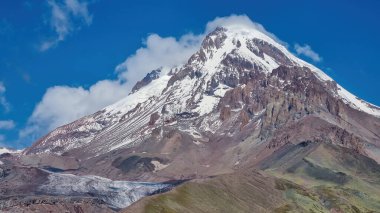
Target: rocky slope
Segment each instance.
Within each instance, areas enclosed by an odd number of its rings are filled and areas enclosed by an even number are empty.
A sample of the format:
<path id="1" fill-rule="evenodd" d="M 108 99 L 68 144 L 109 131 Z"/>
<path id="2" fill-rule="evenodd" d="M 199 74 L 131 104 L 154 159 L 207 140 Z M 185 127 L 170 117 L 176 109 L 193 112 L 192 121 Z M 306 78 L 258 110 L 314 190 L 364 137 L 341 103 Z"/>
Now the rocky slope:
<path id="1" fill-rule="evenodd" d="M 281 199 L 282 191 L 272 185 L 277 180 L 286 180 L 305 190 L 310 190 L 301 185 L 303 176 L 295 181 L 294 176 L 282 175 L 291 167 L 299 167 L 314 179 L 318 179 L 320 173 L 341 181 L 339 173 L 345 162 L 338 162 L 334 166 L 322 164 L 309 164 L 307 153 L 314 153 L 316 149 L 324 144 L 338 150 L 350 150 L 355 159 L 377 165 L 380 161 L 380 109 L 352 95 L 317 68 L 297 58 L 274 39 L 258 30 L 238 25 L 230 25 L 217 28 L 206 36 L 199 50 L 190 57 L 187 63 L 170 68 L 164 67 L 153 71 L 137 84 L 126 98 L 93 114 L 58 128 L 39 140 L 17 157 L 7 157 L 9 164 L 21 167 L 45 168 L 75 175 L 77 181 L 92 174 L 114 180 L 145 181 L 162 182 L 172 180 L 206 180 L 208 186 L 208 178 L 217 176 L 216 180 L 211 179 L 211 184 L 228 174 L 245 182 L 249 179 L 256 183 L 262 179 L 258 174 L 270 176 L 272 181 L 266 182 L 268 189 L 262 192 L 280 195 L 272 199 L 278 200 L 278 205 L 256 204 L 252 204 L 237 195 L 228 184 L 218 190 L 231 193 L 239 200 L 233 203 L 240 211 L 268 206 L 263 212 L 281 208 L 292 208 L 301 211 L 298 205 Z M 343 211 L 341 206 L 323 206 L 317 198 L 321 194 L 311 189 L 315 193 L 308 202 L 330 210 L 335 208 Z M 193 181 L 178 187 L 179 192 L 184 191 L 192 196 L 198 190 L 187 192 L 189 186 L 193 187 Z M 315 147 L 305 150 L 304 156 L 289 147 Z M 250 169 L 261 171 L 246 175 L 241 172 Z M 246 193 L 255 191 L 260 186 L 254 184 Z M 167 193 L 172 202 L 181 202 Z M 135 204 L 146 209 L 154 200 L 145 205 Z M 53 193 L 53 195 L 73 195 L 71 191 L 65 194 Z M 191 202 L 183 206 L 192 210 Z M 49 185 L 45 180 L 37 185 Z M 379 167 L 373 166 L 373 171 L 378 171 Z M 376 204 L 368 209 L 377 209 Z M 212 192 L 205 190 L 205 196 Z M 366 177 L 359 177 L 358 182 Z M 162 206 L 169 209 L 173 206 Z M 322 149 L 325 154 L 328 149 Z M 327 184 L 318 182 L 322 186 Z M 182 211 L 178 208 L 174 212 Z"/>

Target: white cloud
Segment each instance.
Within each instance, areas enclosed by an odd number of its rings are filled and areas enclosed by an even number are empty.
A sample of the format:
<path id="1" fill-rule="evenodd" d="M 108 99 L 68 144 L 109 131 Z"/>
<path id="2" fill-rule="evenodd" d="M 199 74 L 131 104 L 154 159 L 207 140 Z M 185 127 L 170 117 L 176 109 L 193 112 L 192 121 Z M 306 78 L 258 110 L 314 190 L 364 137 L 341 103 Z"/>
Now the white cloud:
<path id="1" fill-rule="evenodd" d="M 127 96 L 131 89 L 137 81 L 141 80 L 148 72 L 163 66 L 171 67 L 185 62 L 197 49 L 200 45 L 201 40 L 204 36 L 196 36 L 192 34 L 183 35 L 179 40 L 172 37 L 163 38 L 156 34 L 153 34 L 148 36 L 145 42 L 143 42 L 144 46 L 136 51 L 136 53 L 129 57 L 122 63 L 115 68 L 119 78 L 115 80 L 102 80 L 93 85 L 88 89 L 81 87 L 57 86 L 48 89 L 39 103 L 38 103 L 29 119 L 27 127 L 19 132 L 20 138 L 30 137 L 34 139 L 47 131 L 75 120 L 86 115 L 90 114 Z"/>
<path id="2" fill-rule="evenodd" d="M 280 40 L 277 36 L 272 33 L 269 32 L 259 23 L 252 21 L 248 16 L 244 15 L 236 15 L 234 14 L 229 16 L 223 17 L 218 17 L 214 19 L 214 20 L 207 23 L 206 28 L 206 33 L 208 33 L 214 30 L 215 28 L 224 26 L 229 27 L 233 26 L 234 27 L 242 27 L 254 29 L 259 31 L 263 33 L 271 38 L 277 42 L 287 47 L 289 45 L 285 42 Z"/>
<path id="3" fill-rule="evenodd" d="M 93 85 L 88 89 L 80 87 L 56 86 L 48 89 L 41 100 L 35 108 L 29 120 L 27 128 L 20 132 L 20 136 L 24 137 L 30 134 L 39 134 L 47 130 L 51 130 L 57 127 L 94 112 L 124 97 L 128 94 L 128 91 L 124 84 L 119 81 L 103 80 Z"/>
<path id="4" fill-rule="evenodd" d="M 323 60 L 322 59 L 319 55 L 319 54 L 314 51 L 310 46 L 306 44 L 302 46 L 303 45 L 295 44 L 294 46 L 295 52 L 296 50 L 297 55 L 302 55 L 307 57 L 311 59 L 315 62 L 319 62 Z"/>
<path id="5" fill-rule="evenodd" d="M 1 107 L 4 111 L 5 112 L 9 112 L 10 110 L 10 105 L 6 98 L 5 97 L 6 88 L 5 87 L 3 83 L 3 82 L 0 81 L 0 109 Z"/>
<path id="6" fill-rule="evenodd" d="M 140 80 L 149 72 L 160 67 L 170 67 L 181 64 L 186 62 L 191 55 L 197 51 L 205 35 L 219 26 L 228 26 L 240 24 L 246 27 L 251 27 L 262 32 L 279 41 L 277 37 L 265 30 L 263 26 L 250 20 L 246 15 L 232 15 L 228 17 L 217 18 L 207 23 L 205 30 L 202 34 L 196 35 L 189 33 L 183 35 L 178 38 L 170 37 L 162 37 L 156 34 L 152 34 L 147 37 L 143 43 L 143 47 L 139 48 L 134 54 L 128 57 L 120 64 L 116 67 L 116 71 L 118 78 L 114 80 L 107 80 L 99 81 L 88 89 L 80 87 L 58 86 L 49 88 L 46 92 L 42 99 L 37 105 L 29 119 L 27 127 L 20 132 L 20 137 L 25 137 L 33 135 L 38 136 L 61 125 L 71 122 L 83 116 L 93 113 L 102 108 L 117 101 L 128 94 L 130 90 L 136 82 Z M 74 3 L 71 8 L 77 8 Z M 64 26 L 61 32 L 65 32 Z"/>
<path id="7" fill-rule="evenodd" d="M 92 15 L 89 14 L 88 7 L 88 3 L 86 2 L 80 2 L 77 0 L 65 0 L 65 5 L 66 3 L 67 10 L 73 14 L 73 16 L 82 18 L 84 22 L 88 25 L 90 25 L 92 21 Z"/>
<path id="8" fill-rule="evenodd" d="M 163 38 L 156 34 L 148 35 L 148 37 L 144 43 L 144 47 L 138 49 L 135 54 L 129 57 L 122 63 L 117 66 L 115 71 L 119 73 L 119 78 L 131 83 L 129 86 L 133 86 L 133 84 L 140 80 L 149 72 L 162 66 L 172 67 L 184 63 L 190 56 L 196 52 L 200 45 L 203 36 L 190 34 L 185 34 L 179 39 L 172 37 Z"/>
<path id="9" fill-rule="evenodd" d="M 40 51 L 45 51 L 55 46 L 60 42 L 64 40 L 70 33 L 80 28 L 80 26 L 84 24 L 86 25 L 90 25 L 92 21 L 92 16 L 88 10 L 88 2 L 81 2 L 77 0 L 65 0 L 62 2 L 58 2 L 55 0 L 47 0 L 48 4 L 51 9 L 50 25 L 57 35 L 53 38 L 43 41 L 40 46 Z"/>
<path id="10" fill-rule="evenodd" d="M 5 130 L 13 129 L 15 126 L 15 124 L 13 120 L 0 120 L 0 129 L 7 129 Z"/>
<path id="11" fill-rule="evenodd" d="M 163 38 L 156 34 L 149 35 L 144 43 L 144 47 L 138 49 L 134 55 L 130 56 L 122 63 L 117 66 L 116 70 L 119 74 L 119 78 L 131 82 L 132 85 L 139 80 L 141 80 L 146 74 L 154 69 L 164 66 L 171 67 L 186 62 L 191 55 L 197 51 L 204 37 L 209 33 L 218 27 L 227 26 L 225 27 L 234 26 L 241 26 L 255 29 L 267 35 L 273 39 L 281 43 L 286 45 L 286 43 L 281 41 L 273 34 L 267 31 L 262 25 L 251 20 L 245 15 L 233 15 L 226 17 L 218 17 L 206 24 L 205 32 L 197 35 L 190 33 L 183 35 L 178 39 L 170 37 Z"/>

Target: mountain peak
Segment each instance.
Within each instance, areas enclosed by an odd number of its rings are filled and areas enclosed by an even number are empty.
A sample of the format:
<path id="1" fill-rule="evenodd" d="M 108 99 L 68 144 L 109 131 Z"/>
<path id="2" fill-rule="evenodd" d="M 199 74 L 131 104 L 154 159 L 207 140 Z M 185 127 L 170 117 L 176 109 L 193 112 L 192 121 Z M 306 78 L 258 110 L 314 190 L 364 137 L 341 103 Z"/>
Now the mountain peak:
<path id="1" fill-rule="evenodd" d="M 252 25 L 248 23 L 228 23 L 220 27 L 216 27 L 216 29 L 207 35 L 202 44 L 200 51 L 195 54 L 190 60 L 195 65 L 201 61 L 203 66 L 198 68 L 205 70 L 209 72 L 217 71 L 220 65 L 226 62 L 226 59 L 234 58 L 239 59 L 239 63 L 245 64 L 250 63 L 262 68 L 267 74 L 280 66 L 299 66 L 309 68 L 315 75 L 318 79 L 324 82 L 328 81 L 333 82 L 335 81 L 322 71 L 313 65 L 306 62 L 300 59 L 293 54 L 273 35 L 269 33 L 261 26 Z M 359 110 L 380 117 L 380 107 L 371 104 L 355 96 L 339 85 L 337 85 L 336 95 L 352 107 Z"/>
<path id="2" fill-rule="evenodd" d="M 193 132 L 194 127 L 189 126 L 184 120 L 189 119 L 196 123 L 198 129 L 196 134 L 214 133 L 220 130 L 233 111 L 241 112 L 242 119 L 248 122 L 268 109 L 267 102 L 273 101 L 271 96 L 275 94 L 286 99 L 296 96 L 306 108 L 313 104 L 313 110 L 329 112 L 334 109 L 335 117 L 340 102 L 346 104 L 352 108 L 376 116 L 380 116 L 380 109 L 357 98 L 339 85 L 323 72 L 314 66 L 298 58 L 264 31 L 257 27 L 245 27 L 241 25 L 230 24 L 222 27 L 217 27 L 205 37 L 199 50 L 192 55 L 186 63 L 175 67 L 164 67 L 149 74 L 141 81 L 136 84 L 132 93 L 118 102 L 94 114 L 81 119 L 71 124 L 59 128 L 42 139 L 26 152 L 36 152 L 57 150 L 61 153 L 81 147 L 88 147 L 88 153 L 106 153 L 110 151 L 133 146 L 156 134 L 155 129 L 159 129 L 166 125 L 174 125 L 185 132 Z M 316 98 L 318 106 L 306 99 L 322 92 L 328 94 L 328 103 L 323 102 L 320 97 Z M 158 139 L 163 139 L 159 134 Z M 334 105 L 330 102 L 334 99 Z"/>

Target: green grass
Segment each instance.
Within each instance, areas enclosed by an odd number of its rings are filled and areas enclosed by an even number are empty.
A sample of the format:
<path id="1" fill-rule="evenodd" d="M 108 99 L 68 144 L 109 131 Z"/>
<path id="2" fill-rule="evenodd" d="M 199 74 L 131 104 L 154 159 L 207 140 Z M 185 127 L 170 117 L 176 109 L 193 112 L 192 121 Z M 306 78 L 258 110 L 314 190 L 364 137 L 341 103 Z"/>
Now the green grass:
<path id="1" fill-rule="evenodd" d="M 356 153 L 346 152 L 342 149 L 325 145 L 321 145 L 314 152 L 303 158 L 303 162 L 292 165 L 288 165 L 292 170 L 281 169 L 283 170 L 268 168 L 267 173 L 277 178 L 287 180 L 288 182 L 282 180 L 275 186 L 279 189 L 284 191 L 284 195 L 287 201 L 291 202 L 292 209 L 287 209 L 286 212 L 297 212 L 297 209 L 302 209 L 307 212 L 329 212 L 333 210 L 347 213 L 366 212 L 380 212 L 380 189 L 379 178 L 380 166 L 375 164 L 369 159 Z"/>
<path id="2" fill-rule="evenodd" d="M 287 156 L 275 159 L 272 164 L 267 167 L 263 175 L 258 173 L 237 174 L 224 175 L 204 180 L 192 181 L 179 186 L 169 192 L 144 199 L 143 212 L 152 213 L 211 213 L 250 212 L 303 213 L 307 212 L 316 213 L 342 212 L 347 213 L 380 213 L 380 166 L 374 163 L 371 159 L 338 147 L 332 147 L 328 145 L 321 145 L 306 155 L 297 155 L 293 157 Z M 283 159 L 293 159 L 284 163 Z"/>
<path id="3" fill-rule="evenodd" d="M 261 174 L 239 175 L 224 175 L 204 180 L 193 182 L 187 182 L 171 191 L 166 193 L 147 198 L 144 203 L 144 212 L 151 213 L 166 213 L 175 212 L 188 213 L 192 212 L 203 213 L 223 212 L 227 213 L 234 212 L 273 212 L 274 209 L 285 203 L 280 190 L 275 189 L 275 184 L 272 178 L 263 177 Z"/>

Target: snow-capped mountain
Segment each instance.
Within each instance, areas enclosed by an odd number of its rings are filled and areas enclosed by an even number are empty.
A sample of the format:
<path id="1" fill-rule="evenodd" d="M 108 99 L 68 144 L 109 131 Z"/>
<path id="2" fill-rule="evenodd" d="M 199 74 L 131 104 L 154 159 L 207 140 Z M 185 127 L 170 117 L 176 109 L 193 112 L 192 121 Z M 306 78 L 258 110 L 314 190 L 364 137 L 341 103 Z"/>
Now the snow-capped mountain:
<path id="1" fill-rule="evenodd" d="M 127 97 L 97 112 L 54 130 L 23 151 L 21 155 L 4 157 L 0 175 L 8 184 L 0 187 L 8 195 L 16 196 L 21 193 L 35 196 L 35 192 L 54 197 L 53 203 L 73 203 L 60 198 L 79 198 L 82 206 L 101 209 L 110 207 L 123 208 L 135 201 L 158 190 L 175 187 L 165 181 L 180 180 L 185 186 L 157 202 L 153 196 L 130 208 L 142 208 L 152 202 L 154 207 L 166 204 L 180 208 L 183 203 L 176 198 L 191 199 L 189 209 L 195 208 L 193 202 L 206 206 L 224 196 L 239 198 L 234 200 L 244 203 L 236 206 L 261 211 L 264 205 L 272 210 L 282 203 L 290 202 L 286 209 L 294 204 L 292 193 L 302 205 L 296 206 L 300 212 L 305 212 L 300 206 L 311 206 L 315 209 L 336 210 L 328 204 L 337 201 L 351 203 L 345 199 L 325 198 L 325 186 L 336 186 L 336 196 L 349 195 L 351 199 L 368 200 L 366 194 L 354 190 L 363 188 L 370 192 L 373 185 L 376 190 L 380 168 L 380 108 L 357 98 L 339 85 L 319 69 L 295 56 L 272 37 L 255 28 L 239 25 L 219 26 L 205 37 L 200 48 L 186 62 L 175 67 L 161 67 L 153 71 L 135 85 Z M 313 188 L 304 189 L 294 183 L 310 183 Z M 0 202 L 3 206 L 18 206 L 11 202 Z M 253 205 L 251 199 L 265 202 L 261 205 Z M 379 209 L 374 200 L 371 209 Z M 219 202 L 214 208 L 224 208 Z M 281 201 L 267 204 L 272 199 Z M 21 191 L 14 195 L 13 188 Z M 29 202 L 21 200 L 22 206 Z M 212 195 L 217 195 L 218 199 L 213 199 Z"/>
<path id="2" fill-rule="evenodd" d="M 216 29 L 205 38 L 200 49 L 189 59 L 187 63 L 173 68 L 164 67 L 154 71 L 136 85 L 130 95 L 116 103 L 103 109 L 96 113 L 59 128 L 50 133 L 24 152 L 24 154 L 50 152 L 61 154 L 74 149 L 83 148 L 93 156 L 103 154 L 114 150 L 133 146 L 149 138 L 157 127 L 165 125 L 177 125 L 181 131 L 197 134 L 204 132 L 210 132 L 214 133 L 222 126 L 222 121 L 218 118 L 221 99 L 225 96 L 226 92 L 236 88 L 244 89 L 249 78 L 258 78 L 254 75 L 259 75 L 265 80 L 274 74 L 273 70 L 298 67 L 304 69 L 305 74 L 309 72 L 318 79 L 319 83 L 335 98 L 341 100 L 352 108 L 377 117 L 380 117 L 380 109 L 356 97 L 337 84 L 328 76 L 316 67 L 301 60 L 293 55 L 283 46 L 267 35 L 258 30 L 237 25 L 222 27 Z M 275 86 L 279 90 L 283 90 L 301 79 L 282 79 L 278 78 L 279 82 Z M 199 126 L 195 129 L 189 125 L 178 125 L 178 119 L 190 119 L 188 118 L 199 120 Z M 253 114 L 259 114 L 263 111 L 254 111 Z"/>

